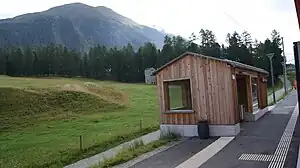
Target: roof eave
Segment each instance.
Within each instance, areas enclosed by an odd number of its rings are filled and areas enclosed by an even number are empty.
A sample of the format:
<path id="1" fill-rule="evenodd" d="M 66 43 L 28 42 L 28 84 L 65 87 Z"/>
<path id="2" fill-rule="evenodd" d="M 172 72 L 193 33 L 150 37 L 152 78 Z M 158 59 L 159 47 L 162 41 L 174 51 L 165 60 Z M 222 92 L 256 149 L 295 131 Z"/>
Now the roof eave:
<path id="1" fill-rule="evenodd" d="M 186 52 L 184 53 L 170 61 L 162 66 L 152 73 L 152 75 L 156 75 L 162 70 L 171 64 L 184 57 L 185 56 L 189 55 L 194 56 L 200 56 L 204 58 L 217 60 L 223 62 L 225 62 L 229 64 L 233 67 L 241 68 L 242 69 L 246 69 L 251 71 L 258 72 L 264 74 L 268 76 L 269 74 L 268 72 L 260 68 L 255 67 L 241 63 L 235 61 L 224 59 L 217 58 L 213 57 L 207 56 L 200 54 L 190 52 Z M 235 64 L 241 64 L 241 66 L 240 67 Z"/>
<path id="2" fill-rule="evenodd" d="M 190 52 L 186 52 L 177 57 L 173 59 L 167 63 L 162 66 L 152 73 L 152 75 L 157 75 L 158 73 L 169 65 L 173 63 L 187 55 L 191 55 L 191 53 Z"/>
<path id="3" fill-rule="evenodd" d="M 264 74 L 268 76 L 270 74 L 268 72 L 262 69 L 254 67 L 255 68 L 254 70 L 252 66 L 251 68 L 249 67 L 240 67 L 236 65 L 234 64 L 236 63 L 228 62 L 229 65 L 235 68 L 238 68 L 247 70 L 260 73 Z"/>

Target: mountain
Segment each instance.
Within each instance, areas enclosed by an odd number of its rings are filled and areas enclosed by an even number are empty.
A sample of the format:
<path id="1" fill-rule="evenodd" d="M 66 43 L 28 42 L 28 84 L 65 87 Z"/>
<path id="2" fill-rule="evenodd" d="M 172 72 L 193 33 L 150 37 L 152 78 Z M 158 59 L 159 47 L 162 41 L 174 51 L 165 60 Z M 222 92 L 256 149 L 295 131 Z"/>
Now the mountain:
<path id="1" fill-rule="evenodd" d="M 90 6 L 80 3 L 73 3 L 52 8 L 46 11 L 26 14 L 6 19 L 0 20 L 0 45 L 40 45 L 52 43 L 61 44 L 67 47 L 81 51 L 87 51 L 92 45 L 101 44 L 111 47 L 116 46 L 123 46 L 131 43 L 135 48 L 138 47 L 146 42 L 154 42 L 158 47 L 162 47 L 166 33 L 158 30 L 154 28 L 138 24 L 132 20 L 121 15 L 115 12 L 111 9 L 103 6 L 95 7 Z"/>

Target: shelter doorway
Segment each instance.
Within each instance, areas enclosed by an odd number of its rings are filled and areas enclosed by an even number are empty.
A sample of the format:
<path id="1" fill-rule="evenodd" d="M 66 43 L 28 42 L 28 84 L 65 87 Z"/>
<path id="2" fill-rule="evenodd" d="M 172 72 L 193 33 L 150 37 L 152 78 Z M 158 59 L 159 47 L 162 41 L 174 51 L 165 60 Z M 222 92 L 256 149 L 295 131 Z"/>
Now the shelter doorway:
<path id="1" fill-rule="evenodd" d="M 244 121 L 244 112 L 246 112 L 249 106 L 248 99 L 249 96 L 251 96 L 247 94 L 247 84 L 248 80 L 246 79 L 250 76 L 245 75 L 241 75 L 237 74 L 236 76 L 237 88 L 237 92 L 238 108 L 238 114 L 240 122 Z"/>

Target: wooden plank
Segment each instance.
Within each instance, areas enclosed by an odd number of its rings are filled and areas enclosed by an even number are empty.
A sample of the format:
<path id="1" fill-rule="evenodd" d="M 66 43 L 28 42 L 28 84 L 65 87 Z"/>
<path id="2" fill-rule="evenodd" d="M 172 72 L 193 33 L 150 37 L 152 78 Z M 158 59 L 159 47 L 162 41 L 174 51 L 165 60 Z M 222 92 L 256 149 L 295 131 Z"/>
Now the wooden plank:
<path id="1" fill-rule="evenodd" d="M 201 58 L 197 57 L 193 57 L 193 61 L 194 65 L 193 70 L 193 77 L 195 82 L 194 85 L 195 86 L 193 91 L 195 99 L 193 103 L 195 108 L 194 121 L 194 123 L 198 123 L 196 122 L 199 121 L 199 114 L 201 110 L 200 108 L 201 98 L 200 92 L 199 89 L 199 80 L 200 80 L 199 78 L 198 71 L 200 67 L 199 60 Z"/>
<path id="2" fill-rule="evenodd" d="M 185 66 L 185 77 L 190 78 L 191 76 L 190 77 L 191 73 L 191 67 L 190 56 L 186 56 L 188 57 L 185 57 L 185 59 L 183 59 Z M 191 93 L 186 90 L 188 99 L 187 100 L 188 105 L 192 104 L 191 103 Z M 191 116 L 190 114 L 186 114 L 188 115 L 184 115 L 186 116 L 186 120 L 187 120 L 186 124 L 191 124 Z M 191 87 L 191 83 L 190 81 L 190 86 L 188 87 Z"/>
<path id="3" fill-rule="evenodd" d="M 260 74 L 258 74 L 258 78 L 256 79 L 257 89 L 256 87 L 257 91 L 256 89 L 257 93 L 257 98 L 258 108 L 261 108 L 261 99 L 260 90 L 261 86 L 260 81 Z"/>
<path id="4" fill-rule="evenodd" d="M 265 103 L 264 95 L 263 90 L 264 85 L 261 81 L 260 83 L 260 87 L 261 85 L 260 92 L 261 100 L 260 101 L 261 105 L 260 103 L 260 108 L 264 108 L 263 107 Z"/>
<path id="5" fill-rule="evenodd" d="M 196 92 L 198 96 L 197 98 L 198 105 L 198 109 L 196 114 L 196 118 L 197 118 L 196 122 L 200 121 L 200 120 L 202 117 L 202 113 L 205 113 L 204 109 L 206 108 L 204 106 L 203 108 L 204 99 L 203 101 L 204 87 L 203 81 L 204 81 L 202 68 L 203 68 L 202 62 L 200 57 L 195 57 L 196 59 L 196 76 L 197 88 Z"/>
<path id="6" fill-rule="evenodd" d="M 252 77 L 258 77 L 258 73 L 256 72 L 243 69 L 236 68 L 236 73 L 239 74 L 244 75 L 248 75 Z"/>
<path id="7" fill-rule="evenodd" d="M 231 70 L 231 66 L 229 69 L 228 67 L 228 71 L 227 74 L 229 78 L 229 82 L 227 86 L 227 90 L 229 91 L 229 98 L 227 99 L 232 100 L 227 103 L 230 106 L 229 111 L 231 113 L 230 120 L 229 124 L 234 124 L 238 123 L 236 121 L 237 103 L 236 85 L 235 83 L 235 92 L 233 88 L 234 83 L 233 85 L 234 81 L 236 83 L 236 82 L 235 78 L 233 78 Z"/>
<path id="8" fill-rule="evenodd" d="M 231 67 L 226 67 L 225 65 L 226 70 L 224 70 L 224 78 L 228 79 L 227 80 L 225 88 L 226 100 L 226 107 L 228 115 L 227 114 L 228 119 L 226 123 L 227 124 L 235 124 L 235 111 L 233 107 L 234 105 L 234 101 L 232 84 L 234 79 L 232 79 L 232 76 Z"/>
<path id="9" fill-rule="evenodd" d="M 267 107 L 268 105 L 268 100 L 267 87 L 267 82 L 268 81 L 264 82 L 264 88 L 263 86 L 264 94 L 265 103 L 264 107 Z"/>
<path id="10" fill-rule="evenodd" d="M 169 85 L 168 83 L 164 83 L 164 90 L 165 94 L 164 92 L 165 98 L 165 111 L 170 110 L 168 109 L 170 106 L 170 100 L 169 95 L 170 97 L 168 89 Z M 168 79 L 170 78 L 169 75 L 169 67 L 168 67 L 163 71 L 162 71 L 164 75 L 163 74 L 164 79 Z"/>
<path id="11" fill-rule="evenodd" d="M 261 76 L 260 82 L 261 86 L 260 90 L 261 94 L 261 108 L 264 108 L 268 106 L 267 93 L 267 82 L 263 82 L 262 79 L 263 78 L 267 78 L 263 76 Z"/>
<path id="12" fill-rule="evenodd" d="M 226 90 L 222 88 L 224 87 L 225 89 L 225 85 L 226 87 L 228 81 L 228 77 L 225 77 L 226 73 L 226 68 L 225 68 L 223 63 L 219 63 L 218 69 L 218 82 L 217 80 L 218 86 L 218 101 L 219 107 L 218 105 L 218 110 L 221 114 L 220 115 L 218 125 L 219 123 L 224 124 L 226 124 L 228 119 L 228 112 L 227 103 L 225 102 L 229 101 L 227 99 L 228 96 Z"/>
<path id="13" fill-rule="evenodd" d="M 164 100 L 163 98 L 164 103 L 163 112 L 167 111 L 168 109 L 169 111 L 168 107 L 170 107 L 169 93 L 168 90 L 168 83 L 164 82 L 166 83 L 163 83 L 163 92 L 164 98 L 163 96 Z M 164 114 L 165 116 L 163 117 L 166 117 L 166 121 L 164 122 L 169 123 L 170 123 L 168 115 Z M 165 75 L 164 71 L 160 71 L 164 73 L 163 78 Z"/>
<path id="14" fill-rule="evenodd" d="M 167 82 L 174 82 L 178 81 L 179 82 L 183 80 L 187 80 L 191 78 L 188 77 L 184 77 L 180 78 L 176 78 L 172 79 L 170 78 L 162 81 Z"/>
<path id="15" fill-rule="evenodd" d="M 162 106 L 161 107 L 162 111 L 161 111 L 163 114 L 163 123 L 167 123 L 167 118 L 166 114 L 163 113 L 167 110 L 166 109 L 167 104 L 166 106 L 167 101 L 165 100 L 167 95 L 165 93 L 165 87 L 166 87 L 164 83 L 163 84 L 162 79 L 164 79 L 164 72 L 160 72 L 161 90 L 160 89 L 161 98 L 161 102 Z"/>
<path id="16" fill-rule="evenodd" d="M 264 107 L 267 107 L 268 105 L 268 99 L 267 86 L 267 80 L 266 82 L 265 80 L 263 89 L 265 94 L 264 95 L 265 103 Z M 266 79 L 268 78 L 266 77 L 265 77 Z"/>
<path id="17" fill-rule="evenodd" d="M 263 97 L 262 90 L 262 84 L 261 75 L 259 74 L 257 82 L 258 84 L 258 106 L 261 110 L 263 107 L 263 102 L 262 95 Z"/>
<path id="18" fill-rule="evenodd" d="M 216 69 L 216 62 L 217 61 L 213 60 L 211 62 L 211 81 L 212 97 L 212 106 L 213 108 L 212 115 L 214 118 L 213 123 L 218 123 L 220 119 L 220 117 L 222 114 L 222 112 L 218 111 L 217 112 L 219 104 L 217 102 L 218 97 L 217 96 L 217 87 L 216 76 L 217 78 Z"/>
<path id="19" fill-rule="evenodd" d="M 179 124 L 184 124 L 183 119 L 184 118 L 182 113 L 180 113 L 179 116 Z"/>
<path id="20" fill-rule="evenodd" d="M 177 63 L 175 63 L 171 65 L 170 68 L 170 73 L 171 79 L 175 79 L 175 74 L 176 68 L 175 70 Z M 172 124 L 177 124 L 178 123 L 177 118 L 178 114 L 173 114 L 172 117 L 173 118 L 172 121 L 173 121 Z"/>
<path id="21" fill-rule="evenodd" d="M 215 115 L 215 107 L 216 109 L 215 104 L 215 96 L 214 85 L 215 87 L 214 80 L 214 66 L 213 61 L 215 60 L 211 60 L 210 63 L 210 79 L 209 77 L 210 81 L 209 79 L 210 83 L 209 81 L 210 91 L 210 102 L 211 110 L 211 114 L 214 118 L 214 123 L 216 123 L 218 115 Z"/>
<path id="22" fill-rule="evenodd" d="M 203 63 L 204 85 L 205 101 L 206 111 L 203 117 L 203 119 L 211 120 L 210 115 L 210 109 L 209 92 L 208 75 L 209 75 L 208 72 L 209 70 L 208 59 L 204 59 L 203 57 L 202 61 Z M 210 124 L 210 121 L 209 122 Z"/>
<path id="23" fill-rule="evenodd" d="M 205 93 L 204 85 L 203 80 L 204 82 L 203 70 L 202 59 L 198 57 L 197 58 L 196 60 L 197 64 L 197 94 L 199 95 L 198 99 L 199 98 L 198 102 L 199 104 L 199 111 L 197 111 L 197 121 L 200 121 L 203 115 L 204 114 L 206 113 L 205 108 L 206 105 L 204 103 L 205 99 L 204 101 L 204 96 L 203 96 Z"/>
<path id="24" fill-rule="evenodd" d="M 175 113 L 171 115 L 172 117 L 172 123 L 170 124 L 176 124 L 176 118 L 178 114 L 176 113 Z"/>
<path id="25" fill-rule="evenodd" d="M 181 68 L 180 73 L 180 77 L 183 78 L 187 78 L 185 74 L 186 74 L 185 67 L 186 67 L 185 64 L 185 59 L 181 59 L 179 63 Z M 186 115 L 188 114 L 182 114 L 183 122 L 183 124 L 187 124 L 188 120 L 186 119 Z"/>
<path id="26" fill-rule="evenodd" d="M 213 125 L 215 120 L 214 119 L 215 116 L 213 114 L 214 108 L 212 102 L 213 102 L 212 93 L 213 95 L 212 88 L 212 66 L 210 61 L 212 60 L 208 60 L 208 72 L 207 70 L 208 76 L 208 97 L 209 107 L 209 111 L 208 115 L 209 114 L 212 121 L 212 123 Z"/>
<path id="27" fill-rule="evenodd" d="M 227 67 L 227 75 L 225 76 L 228 76 L 228 81 L 229 81 L 227 85 L 226 90 L 228 90 L 228 96 L 227 100 L 228 98 L 227 104 L 229 107 L 230 119 L 228 124 L 236 124 L 235 119 L 236 111 L 235 111 L 237 107 L 237 97 L 236 92 L 234 93 L 233 87 L 233 83 L 236 82 L 235 78 L 233 78 L 231 70 L 231 67 Z M 237 89 L 235 84 L 235 90 Z M 235 97 L 234 95 L 235 93 Z"/>
<path id="28" fill-rule="evenodd" d="M 218 78 L 219 96 L 218 94 L 219 101 L 220 107 L 219 105 L 219 110 L 221 113 L 217 124 L 228 124 L 229 122 L 232 111 L 230 111 L 230 102 L 233 101 L 229 98 L 232 98 L 228 95 L 231 93 L 229 88 L 228 87 L 231 83 L 231 76 L 229 75 L 230 71 L 230 69 L 227 65 L 223 63 L 219 63 L 219 73 Z"/>
<path id="29" fill-rule="evenodd" d="M 173 67 L 174 74 L 173 79 L 177 79 L 180 78 L 179 71 L 179 65 L 181 64 L 175 63 Z"/>
<path id="30" fill-rule="evenodd" d="M 237 87 L 237 83 L 236 76 L 235 77 L 235 79 L 232 79 L 232 96 L 233 100 L 232 103 L 234 115 L 235 124 L 240 122 L 240 117 L 238 109 L 238 98 Z M 235 69 L 233 68 L 231 68 L 231 73 L 232 75 L 236 75 L 235 72 Z"/>
<path id="31" fill-rule="evenodd" d="M 257 100 L 258 104 L 258 108 L 260 108 L 261 110 L 262 105 L 262 101 L 261 97 L 262 99 L 261 89 L 262 85 L 261 87 L 261 81 L 260 83 L 261 79 L 260 74 L 258 77 L 258 82 L 257 80 L 258 85 L 257 83 L 258 89 L 258 95 L 257 93 L 258 97 L 258 102 Z"/>
<path id="32" fill-rule="evenodd" d="M 229 112 L 227 104 L 228 98 L 228 93 L 226 89 L 225 91 L 225 86 L 227 86 L 228 80 L 228 76 L 226 76 L 226 67 L 224 67 L 224 64 L 220 63 L 219 66 L 218 81 L 219 89 L 218 87 L 219 92 L 218 99 L 218 103 L 220 104 L 217 110 L 221 112 L 220 119 L 219 117 L 220 121 L 221 122 L 217 122 L 221 124 L 226 124 L 229 116 L 230 115 Z"/>
<path id="33" fill-rule="evenodd" d="M 172 68 L 173 66 L 172 65 L 167 68 L 167 73 L 166 71 L 168 78 L 169 79 L 173 79 L 172 76 Z M 167 114 L 167 117 L 170 119 L 168 124 L 174 124 L 174 114 Z M 170 103 L 171 99 L 169 94 L 168 96 L 169 96 L 169 106 L 170 104 L 169 108 L 171 105 L 171 101 Z M 168 93 L 169 93 L 169 89 L 168 89 Z M 167 87 L 169 88 L 170 86 Z"/>
<path id="34" fill-rule="evenodd" d="M 253 108 L 252 95 L 252 87 L 251 76 L 246 76 L 246 93 L 247 97 L 245 98 L 247 98 L 246 103 L 247 101 L 247 112 L 253 112 Z"/>
<path id="35" fill-rule="evenodd" d="M 231 68 L 229 67 L 225 67 L 226 69 L 224 71 L 224 78 L 226 78 L 225 89 L 225 93 L 226 97 L 225 96 L 226 101 L 225 106 L 227 110 L 227 120 L 226 124 L 233 124 L 234 122 L 234 111 L 232 107 L 232 103 L 234 100 L 233 101 L 232 90 L 233 92 L 232 87 L 232 81 Z"/>
<path id="36" fill-rule="evenodd" d="M 181 61 L 178 61 L 177 64 L 178 68 L 177 66 L 178 69 L 177 70 L 178 75 L 178 79 L 182 78 L 182 72 L 181 74 L 182 68 L 182 66 Z"/>
<path id="37" fill-rule="evenodd" d="M 158 103 L 159 107 L 160 119 L 160 123 L 164 123 L 163 120 L 164 119 L 162 105 L 163 107 L 162 95 L 163 91 L 162 93 L 162 86 L 160 78 L 160 76 L 162 75 L 158 74 L 156 76 L 157 86 L 155 87 L 157 87 Z"/>
<path id="38" fill-rule="evenodd" d="M 212 123 L 213 121 L 212 115 L 211 98 L 211 81 L 210 77 L 211 77 L 210 71 L 210 67 L 209 60 L 207 59 L 205 59 L 205 68 L 204 72 L 206 76 L 206 79 L 205 83 L 206 87 L 205 90 L 207 95 L 206 99 L 207 105 L 207 110 L 208 108 L 206 115 L 207 113 L 207 118 L 210 124 L 214 124 Z"/>
<path id="39" fill-rule="evenodd" d="M 199 92 L 201 93 L 200 110 L 199 117 L 201 117 L 201 119 L 208 119 L 208 117 L 207 115 L 209 111 L 208 112 L 208 107 L 207 96 L 208 96 L 207 91 L 208 86 L 207 85 L 207 78 L 206 69 L 205 60 L 201 58 L 200 60 L 199 58 L 199 64 L 201 65 L 199 69 L 198 68 L 199 72 L 198 71 L 199 78 L 202 80 L 199 80 Z"/>
<path id="40" fill-rule="evenodd" d="M 191 90 L 190 88 L 191 94 L 190 92 L 191 98 L 191 102 L 193 110 L 197 111 L 198 110 L 197 108 L 199 103 L 197 101 L 197 97 L 199 96 L 195 91 L 197 90 L 196 77 L 196 66 L 195 64 L 196 60 L 195 62 L 196 57 L 189 57 L 189 62 L 191 66 L 190 76 L 191 80 L 190 83 L 191 81 L 190 87 L 191 85 Z M 191 120 L 190 124 L 196 124 L 196 118 L 195 116 L 197 112 L 196 112 L 192 114 L 191 115 L 190 120 Z"/>

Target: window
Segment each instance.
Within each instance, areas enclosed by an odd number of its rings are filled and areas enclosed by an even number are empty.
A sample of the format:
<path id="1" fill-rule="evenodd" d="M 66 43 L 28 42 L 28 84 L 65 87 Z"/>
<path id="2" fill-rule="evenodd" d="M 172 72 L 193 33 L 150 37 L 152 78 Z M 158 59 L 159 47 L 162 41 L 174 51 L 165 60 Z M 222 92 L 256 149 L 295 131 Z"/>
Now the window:
<path id="1" fill-rule="evenodd" d="M 183 80 L 171 81 L 164 82 L 165 105 L 167 111 L 177 111 L 184 112 L 185 110 L 190 111 L 192 110 L 191 91 L 190 84 L 190 80 L 188 79 Z"/>

